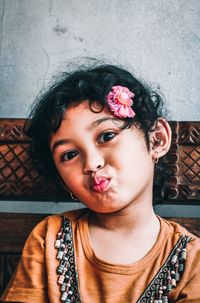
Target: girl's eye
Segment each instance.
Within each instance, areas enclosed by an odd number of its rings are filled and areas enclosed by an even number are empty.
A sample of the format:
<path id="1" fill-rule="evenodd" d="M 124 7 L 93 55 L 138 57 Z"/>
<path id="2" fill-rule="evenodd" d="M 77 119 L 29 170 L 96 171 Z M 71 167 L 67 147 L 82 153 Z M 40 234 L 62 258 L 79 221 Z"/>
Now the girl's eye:
<path id="1" fill-rule="evenodd" d="M 63 162 L 68 161 L 72 159 L 78 155 L 78 152 L 76 151 L 71 150 L 73 151 L 64 152 L 61 156 L 61 162 Z"/>
<path id="2" fill-rule="evenodd" d="M 99 144 L 100 143 L 104 143 L 113 139 L 117 134 L 114 132 L 106 132 L 102 134 L 101 134 L 98 139 Z"/>

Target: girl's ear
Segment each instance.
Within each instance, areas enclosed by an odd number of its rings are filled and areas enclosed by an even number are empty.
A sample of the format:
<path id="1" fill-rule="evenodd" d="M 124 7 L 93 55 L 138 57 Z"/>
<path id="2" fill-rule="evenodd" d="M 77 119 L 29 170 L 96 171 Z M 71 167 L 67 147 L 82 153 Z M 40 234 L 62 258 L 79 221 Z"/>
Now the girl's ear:
<path id="1" fill-rule="evenodd" d="M 165 155 L 168 151 L 170 147 L 171 143 L 171 138 L 172 134 L 171 133 L 171 129 L 168 122 L 163 118 L 158 118 L 154 125 L 153 129 L 150 134 L 150 151 L 153 159 L 158 161 L 158 157 L 159 158 Z"/>

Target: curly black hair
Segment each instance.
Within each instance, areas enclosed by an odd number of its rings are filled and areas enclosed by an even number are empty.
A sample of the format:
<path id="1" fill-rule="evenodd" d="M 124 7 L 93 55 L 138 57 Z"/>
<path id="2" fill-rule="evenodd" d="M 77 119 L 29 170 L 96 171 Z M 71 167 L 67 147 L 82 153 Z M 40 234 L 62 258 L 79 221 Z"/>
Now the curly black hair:
<path id="1" fill-rule="evenodd" d="M 143 131 L 145 138 L 148 151 L 150 147 L 149 136 L 150 132 L 153 131 L 156 122 L 159 117 L 164 117 L 164 111 L 166 111 L 163 100 L 160 94 L 150 89 L 147 84 L 143 83 L 137 79 L 128 71 L 120 67 L 105 64 L 92 67 L 83 67 L 75 71 L 63 73 L 61 78 L 44 94 L 37 100 L 30 114 L 29 119 L 25 126 L 25 133 L 32 139 L 31 148 L 31 155 L 39 172 L 44 175 L 52 178 L 58 182 L 58 173 L 55 166 L 49 146 L 49 142 L 51 135 L 57 131 L 61 124 L 64 114 L 69 106 L 79 104 L 84 100 L 88 100 L 91 110 L 94 110 L 94 104 L 97 103 L 100 105 L 99 111 L 103 110 L 103 108 L 107 106 L 106 99 L 107 94 L 112 90 L 112 86 L 119 85 L 126 87 L 135 94 L 134 98 L 133 109 L 136 114 L 134 118 L 125 118 L 123 128 L 128 128 L 135 124 Z M 170 173 L 164 162 L 161 158 L 155 168 L 153 194 L 154 205 L 159 200 L 166 199 L 168 192 L 168 181 Z"/>

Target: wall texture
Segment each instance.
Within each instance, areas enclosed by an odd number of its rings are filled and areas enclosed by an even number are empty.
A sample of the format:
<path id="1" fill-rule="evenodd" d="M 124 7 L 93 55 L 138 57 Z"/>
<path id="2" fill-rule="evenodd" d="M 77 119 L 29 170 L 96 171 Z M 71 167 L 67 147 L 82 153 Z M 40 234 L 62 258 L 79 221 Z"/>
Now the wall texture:
<path id="1" fill-rule="evenodd" d="M 84 62 L 86 57 L 101 59 L 105 62 L 122 64 L 155 87 L 159 87 L 165 96 L 170 110 L 169 119 L 174 120 L 200 120 L 200 87 L 199 83 L 200 75 L 200 0 L 142 0 L 138 1 L 134 0 L 81 0 L 0 0 L 0 117 L 6 118 L 13 117 L 27 117 L 31 104 L 39 92 L 45 88 L 57 72 L 65 70 L 66 64 L 72 60 Z M 9 211 L 23 211 L 24 203 L 1 203 L 2 210 Z M 45 206 L 45 212 L 56 212 L 60 207 L 53 202 Z M 38 204 L 29 204 L 29 211 L 43 211 Z M 168 207 L 165 211 L 166 215 L 179 215 Z M 186 208 L 178 207 L 176 212 L 187 212 Z M 197 212 L 195 208 L 193 215 Z"/>
<path id="2" fill-rule="evenodd" d="M 200 120 L 200 88 L 199 84 L 200 72 L 200 0 L 143 0 L 139 1 L 133 0 L 100 0 L 0 0 L 0 88 L 1 92 L 0 107 L 0 117 L 26 117 L 32 102 L 37 94 L 49 81 L 56 72 L 64 69 L 67 62 L 76 57 L 97 57 L 108 62 L 119 63 L 127 67 L 156 87 L 159 85 L 165 95 L 171 110 L 170 118 L 178 120 Z"/>

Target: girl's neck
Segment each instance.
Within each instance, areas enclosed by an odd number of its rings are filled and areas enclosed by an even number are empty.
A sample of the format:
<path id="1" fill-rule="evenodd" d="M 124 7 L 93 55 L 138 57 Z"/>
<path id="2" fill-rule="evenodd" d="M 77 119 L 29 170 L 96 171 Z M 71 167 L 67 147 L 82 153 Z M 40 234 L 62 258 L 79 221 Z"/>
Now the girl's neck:
<path id="1" fill-rule="evenodd" d="M 135 205 L 130 208 L 125 210 L 110 214 L 103 214 L 95 213 L 91 216 L 91 220 L 89 226 L 89 239 L 96 256 L 107 262 L 117 264 L 131 264 L 143 258 L 152 248 L 157 241 L 160 230 L 160 222 L 154 213 L 153 208 L 142 205 Z"/>
<path id="2" fill-rule="evenodd" d="M 136 233 L 144 232 L 144 230 L 148 230 L 150 226 L 158 226 L 158 220 L 154 212 L 152 205 L 144 203 L 140 203 L 142 204 L 132 205 L 128 208 L 112 213 L 103 214 L 101 213 L 94 213 L 91 219 L 90 224 L 99 228 L 109 231 L 121 233 L 125 233 L 129 232 Z"/>

